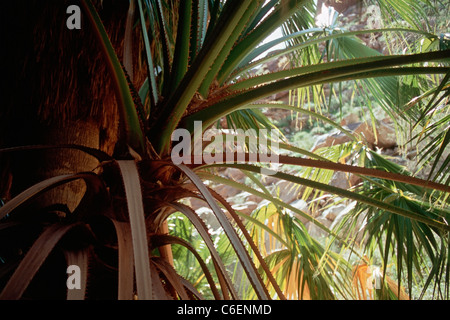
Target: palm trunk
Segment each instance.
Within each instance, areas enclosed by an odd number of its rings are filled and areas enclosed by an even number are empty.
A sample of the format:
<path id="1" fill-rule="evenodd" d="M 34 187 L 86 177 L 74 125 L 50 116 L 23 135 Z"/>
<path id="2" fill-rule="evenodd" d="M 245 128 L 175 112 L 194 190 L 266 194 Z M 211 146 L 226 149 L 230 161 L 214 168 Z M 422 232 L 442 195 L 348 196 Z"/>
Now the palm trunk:
<path id="1" fill-rule="evenodd" d="M 1 21 L 8 24 L 0 31 L 5 42 L 10 44 L 3 62 L 7 65 L 6 76 L 10 87 L 6 90 L 9 98 L 0 111 L 0 147 L 42 144 L 56 145 L 61 144 L 78 144 L 102 150 L 112 155 L 119 136 L 119 116 L 115 98 L 101 51 L 82 12 L 81 30 L 69 30 L 66 26 L 66 21 L 69 16 L 66 12 L 67 6 L 75 4 L 81 6 L 77 1 L 14 1 L 3 5 Z M 38 181 L 57 175 L 76 172 L 93 170 L 98 164 L 94 158 L 82 152 L 55 149 L 50 151 L 19 153 L 8 159 L 3 158 L 1 163 L 9 163 L 9 168 L 3 165 L 0 171 L 12 174 L 12 184 L 0 192 L 0 197 L 11 197 Z M 128 1 L 104 1 L 97 6 L 117 52 L 121 57 Z M 59 188 L 42 199 L 39 206 L 44 206 L 57 202 L 65 203 L 72 211 L 83 195 L 84 185 L 76 182 Z"/>

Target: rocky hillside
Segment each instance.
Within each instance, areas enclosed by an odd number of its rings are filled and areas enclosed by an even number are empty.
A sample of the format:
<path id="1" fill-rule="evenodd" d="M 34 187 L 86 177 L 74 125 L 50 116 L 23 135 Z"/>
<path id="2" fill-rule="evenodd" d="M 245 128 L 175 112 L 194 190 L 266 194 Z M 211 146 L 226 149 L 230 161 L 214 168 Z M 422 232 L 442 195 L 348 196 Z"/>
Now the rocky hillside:
<path id="1" fill-rule="evenodd" d="M 376 119 L 367 118 L 365 114 L 368 111 L 359 105 L 355 106 L 344 101 L 344 107 L 337 115 L 331 113 L 326 115 L 356 136 L 367 146 L 385 156 L 390 160 L 405 167 L 410 171 L 415 171 L 417 164 L 415 151 L 405 150 L 399 147 L 397 132 L 393 121 L 381 111 L 376 114 Z M 355 202 L 341 199 L 328 194 L 320 194 L 318 199 L 316 194 L 305 196 L 303 188 L 289 182 L 279 180 L 270 176 L 262 176 L 261 181 L 265 188 L 284 202 L 308 214 L 327 227 L 331 228 L 355 207 Z M 290 144 L 315 152 L 323 148 L 344 144 L 350 141 L 349 137 L 336 129 L 319 123 L 311 123 L 309 118 L 281 109 L 269 109 L 264 112 L 273 122 L 277 124 L 289 140 Z M 341 21 L 350 30 L 379 27 L 378 11 L 375 6 L 361 6 L 361 1 L 340 1 L 336 8 L 342 14 Z M 267 201 L 249 193 L 241 191 L 226 185 L 212 185 L 212 187 L 230 203 L 235 210 L 248 214 L 261 207 L 267 205 Z M 330 179 L 329 184 L 340 188 L 349 189 L 361 183 L 361 179 L 353 175 L 336 171 Z M 203 201 L 192 199 L 191 204 L 193 208 L 205 218 L 213 230 L 219 227 L 210 209 L 208 209 Z M 289 63 L 288 57 L 280 57 L 279 59 L 262 65 L 256 72 L 260 73 L 271 72 L 284 69 Z M 251 183 L 250 179 L 238 169 L 229 168 L 218 173 L 224 177 L 240 183 Z M 360 37 L 367 45 L 381 52 L 386 51 L 380 34 Z M 306 219 L 302 220 L 312 236 L 319 238 L 325 235 L 324 231 Z M 267 98 L 270 102 L 289 103 L 289 92 L 282 92 Z M 344 99 L 351 99 L 352 94 L 350 88 L 342 93 Z M 322 14 L 327 8 L 322 6 L 317 14 Z M 294 168 L 283 168 L 289 172 L 296 173 Z M 325 1 L 318 1 L 325 5 L 335 1 Z M 359 221 L 360 227 L 365 222 Z"/>

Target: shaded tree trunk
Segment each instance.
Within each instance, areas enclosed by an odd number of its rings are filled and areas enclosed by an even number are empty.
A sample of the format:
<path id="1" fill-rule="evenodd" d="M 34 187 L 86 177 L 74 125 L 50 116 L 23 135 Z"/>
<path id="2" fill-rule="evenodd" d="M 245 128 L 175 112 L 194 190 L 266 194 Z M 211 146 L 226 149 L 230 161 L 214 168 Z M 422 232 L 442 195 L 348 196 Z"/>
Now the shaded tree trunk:
<path id="1" fill-rule="evenodd" d="M 5 101 L 0 110 L 0 148 L 41 144 L 57 145 L 62 144 L 78 144 L 99 149 L 112 155 L 119 136 L 120 125 L 116 97 L 100 49 L 84 12 L 81 13 L 81 29 L 68 30 L 65 22 L 70 15 L 66 13 L 67 7 L 74 4 L 81 6 L 77 1 L 14 1 L 3 4 L 0 20 L 4 24 L 0 31 L 7 47 L 3 50 L 6 54 L 1 61 L 6 67 L 7 90 L 4 95 Z M 0 197 L 9 198 L 35 183 L 56 175 L 68 173 L 93 170 L 98 164 L 94 158 L 80 151 L 62 149 L 48 151 L 30 151 L 17 153 L 12 156 L 2 156 L 0 160 L 2 181 L 0 189 Z M 125 0 L 103 1 L 96 4 L 118 55 L 121 58 L 126 17 L 129 1 Z M 82 182 L 76 182 L 59 189 L 41 201 L 41 205 L 48 205 L 55 201 L 65 203 L 72 211 L 83 194 L 84 186 Z M 135 42 L 139 42 L 139 38 L 135 37 Z"/>

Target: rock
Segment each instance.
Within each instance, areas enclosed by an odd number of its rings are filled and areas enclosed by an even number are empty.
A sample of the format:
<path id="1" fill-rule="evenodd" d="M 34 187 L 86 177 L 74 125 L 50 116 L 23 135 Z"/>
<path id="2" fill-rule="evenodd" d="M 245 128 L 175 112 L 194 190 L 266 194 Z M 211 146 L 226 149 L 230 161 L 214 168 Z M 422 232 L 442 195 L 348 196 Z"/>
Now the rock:
<path id="1" fill-rule="evenodd" d="M 367 121 L 360 124 L 354 131 L 355 134 L 358 134 L 364 137 L 364 139 L 368 144 L 376 146 L 380 148 L 389 149 L 393 148 L 397 146 L 396 134 L 395 130 L 389 122 L 386 119 L 381 121 L 377 121 L 375 133 L 372 125 L 370 121 Z"/>
<path id="2" fill-rule="evenodd" d="M 280 92 L 268 97 L 267 99 L 274 101 L 281 102 L 285 104 L 287 104 L 289 103 L 289 99 L 290 95 L 289 96 L 289 91 L 282 91 Z"/>
<path id="3" fill-rule="evenodd" d="M 357 243 L 361 243 L 363 239 L 364 233 L 364 229 L 366 222 L 366 213 L 360 213 L 356 219 L 356 223 L 346 223 L 344 227 L 340 230 L 338 230 L 338 234 L 344 238 L 351 238 L 355 239 Z M 356 202 L 352 202 L 347 209 L 343 211 L 338 215 L 333 223 L 332 223 L 330 228 L 336 228 L 342 221 L 347 214 L 353 209 Z"/>
<path id="4" fill-rule="evenodd" d="M 190 207 L 195 211 L 196 211 L 201 208 L 208 207 L 208 206 L 205 201 L 201 200 L 197 198 L 191 198 L 189 199 L 190 203 Z"/>
<path id="5" fill-rule="evenodd" d="M 264 199 L 258 196 L 251 194 L 250 194 L 244 199 L 249 202 L 261 203 Z"/>
<path id="6" fill-rule="evenodd" d="M 309 235 L 315 239 L 317 239 L 322 237 L 326 237 L 328 234 L 327 232 L 313 222 L 309 222 L 305 224 L 306 229 L 307 228 Z M 320 216 L 316 218 L 316 220 L 327 228 L 329 228 L 332 223 L 329 220 L 322 216 Z"/>
<path id="7" fill-rule="evenodd" d="M 221 195 L 222 197 L 226 199 L 234 196 L 238 194 L 240 191 L 237 189 L 227 185 L 218 185 L 215 189 L 215 191 Z"/>
<path id="8" fill-rule="evenodd" d="M 328 147 L 345 143 L 351 141 L 350 137 L 340 132 L 335 132 L 335 133 L 323 135 L 318 139 L 312 149 L 312 152 L 316 151 L 316 150 L 321 148 Z"/>
<path id="9" fill-rule="evenodd" d="M 397 146 L 396 133 L 391 123 L 386 119 L 376 122 L 376 130 L 374 131 L 371 121 L 352 123 L 346 123 L 353 119 L 351 117 L 343 120 L 347 129 L 357 136 L 360 136 L 363 141 L 372 147 L 375 146 L 385 149 L 390 149 Z M 351 141 L 350 137 L 341 132 L 335 132 L 330 134 L 324 135 L 318 139 L 312 149 L 313 153 L 316 149 L 342 144 Z"/>
<path id="10" fill-rule="evenodd" d="M 330 185 L 336 187 L 343 189 L 349 189 L 351 186 L 348 174 L 344 172 L 335 172 L 330 182 Z"/>
<path id="11" fill-rule="evenodd" d="M 330 185 L 336 187 L 344 189 L 348 189 L 352 187 L 357 185 L 362 182 L 362 178 L 354 174 L 338 171 L 334 173 L 330 182 Z"/>
<path id="12" fill-rule="evenodd" d="M 353 174 L 350 174 L 349 177 L 349 183 L 351 187 L 357 186 L 358 185 L 363 182 L 363 179 L 357 175 Z"/>
<path id="13" fill-rule="evenodd" d="M 220 224 L 214 214 L 212 210 L 208 207 L 204 207 L 197 209 L 196 212 L 198 215 L 205 223 L 209 228 L 213 230 L 218 230 L 216 229 L 220 228 Z"/>
<path id="14" fill-rule="evenodd" d="M 347 207 L 347 205 L 343 203 L 339 203 L 328 208 L 323 212 L 322 217 L 324 217 L 330 221 L 333 222 Z"/>
<path id="15" fill-rule="evenodd" d="M 309 211 L 307 202 L 301 199 L 298 199 L 289 204 L 299 210 L 309 215 L 311 215 L 310 211 Z M 286 210 L 287 212 L 285 213 L 290 214 L 295 216 L 304 224 L 311 221 L 297 213 L 294 212 L 288 209 Z"/>
<path id="16" fill-rule="evenodd" d="M 373 128 L 371 124 L 370 125 L 367 121 L 365 122 L 359 123 L 357 127 L 353 131 L 353 133 L 361 138 L 365 143 L 371 145 L 369 146 L 373 146 L 375 142 L 375 138 Z"/>
<path id="17" fill-rule="evenodd" d="M 343 204 L 338 204 L 340 205 L 336 206 L 335 205 L 336 209 L 330 217 L 335 217 L 331 220 L 333 221 L 331 227 L 332 228 L 333 228 L 338 225 L 347 214 L 353 210 L 356 205 L 356 201 L 353 201 L 347 205 Z"/>
<path id="18" fill-rule="evenodd" d="M 393 157 L 398 156 L 400 155 L 399 150 L 399 148 L 397 147 L 395 147 L 391 149 L 387 149 L 383 150 L 383 156 L 389 157 Z"/>
<path id="19" fill-rule="evenodd" d="M 257 207 L 257 209 L 261 209 L 271 204 L 271 201 L 265 199 L 259 203 Z"/>
<path id="20" fill-rule="evenodd" d="M 357 123 L 359 122 L 359 116 L 353 112 L 342 119 L 340 123 L 341 126 Z"/>
<path id="21" fill-rule="evenodd" d="M 278 188 L 279 194 L 279 198 L 284 202 L 289 204 L 290 203 L 298 199 L 301 195 L 300 190 L 301 186 L 287 181 L 281 181 L 276 184 L 276 188 Z"/>
<path id="22" fill-rule="evenodd" d="M 377 146 L 381 148 L 389 149 L 393 148 L 397 146 L 397 135 L 393 126 L 388 123 L 384 121 L 382 121 L 379 126 L 378 129 L 378 141 Z"/>
<path id="23" fill-rule="evenodd" d="M 237 182 L 241 182 L 241 183 L 245 181 L 246 175 L 241 170 L 234 168 L 227 168 L 223 174 L 225 177 Z"/>
<path id="24" fill-rule="evenodd" d="M 263 186 L 268 186 L 277 183 L 279 180 L 280 179 L 269 175 L 264 175 L 262 178 L 261 182 L 265 185 Z"/>
<path id="25" fill-rule="evenodd" d="M 381 148 L 389 149 L 393 148 L 397 146 L 397 136 L 394 128 L 393 127 L 392 123 L 385 120 L 383 120 L 378 124 L 377 133 L 378 143 L 377 141 L 376 145 Z"/>
<path id="26" fill-rule="evenodd" d="M 233 209 L 242 213 L 249 215 L 258 207 L 258 203 L 251 201 L 247 201 L 247 202 L 240 204 L 236 204 L 232 206 Z"/>
<path id="27" fill-rule="evenodd" d="M 417 156 L 418 152 L 417 150 L 413 150 L 411 151 L 406 154 L 406 158 L 409 160 L 414 160 Z"/>

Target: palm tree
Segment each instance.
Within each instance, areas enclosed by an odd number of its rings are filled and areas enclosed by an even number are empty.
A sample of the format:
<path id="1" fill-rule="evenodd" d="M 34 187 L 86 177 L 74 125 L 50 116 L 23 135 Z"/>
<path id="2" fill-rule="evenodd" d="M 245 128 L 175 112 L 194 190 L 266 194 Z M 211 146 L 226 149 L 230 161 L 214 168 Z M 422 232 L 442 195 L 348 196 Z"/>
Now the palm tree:
<path id="1" fill-rule="evenodd" d="M 368 212 L 372 240 L 366 243 L 385 247 L 383 259 L 387 266 L 390 245 L 395 244 L 400 271 L 405 259 L 410 285 L 413 266 L 419 258 L 411 250 L 425 250 L 432 263 L 428 284 L 434 276 L 440 281 L 444 269 L 448 268 L 446 247 L 448 213 L 444 203 L 450 187 L 439 177 L 449 174 L 444 165 L 437 167 L 437 160 L 445 153 L 438 147 L 448 145 L 448 134 L 438 136 L 433 142 L 434 179 L 423 180 L 404 173 L 366 147 L 358 148 L 362 166 L 342 164 L 281 141 L 281 148 L 306 156 L 279 155 L 279 163 L 309 168 L 298 175 L 262 170 L 267 167 L 261 154 L 255 161 L 250 151 L 224 152 L 214 149 L 214 163 L 191 161 L 181 164 L 173 161 L 173 133 L 179 128 L 196 138 L 196 121 L 201 121 L 203 132 L 225 118 L 228 128 L 255 129 L 274 128 L 259 109 L 264 106 L 288 109 L 327 121 L 320 113 L 295 105 L 260 105 L 260 100 L 276 92 L 319 87 L 327 84 L 360 79 L 365 88 L 386 104 L 396 97 L 393 93 L 385 97 L 379 93 L 401 75 L 421 79 L 431 75 L 436 82 L 419 82 L 431 90 L 420 96 L 427 105 L 426 110 L 410 108 L 413 112 L 422 111 L 417 123 L 436 121 L 426 132 L 432 132 L 446 123 L 440 118 L 432 118 L 445 97 L 448 68 L 449 49 L 443 48 L 408 54 L 351 55 L 352 49 L 368 51 L 352 37 L 371 31 L 341 32 L 312 26 L 314 7 L 313 1 L 153 1 L 93 2 L 84 0 L 77 4 L 82 10 L 82 30 L 68 30 L 65 23 L 69 3 L 27 3 L 25 12 L 21 4 L 8 4 L 6 21 L 15 27 L 1 29 L 10 44 L 20 40 L 4 60 L 11 67 L 7 75 L 13 93 L 1 111 L 2 131 L 2 196 L 6 201 L 0 211 L 2 242 L 1 261 L 2 299 L 50 297 L 128 299 L 199 299 L 206 296 L 218 299 L 246 297 L 331 299 L 351 296 L 351 290 L 337 288 L 351 279 L 351 264 L 330 248 L 337 240 L 347 249 L 352 247 L 352 241 L 327 228 L 313 217 L 281 201 L 259 183 L 259 173 L 270 172 L 274 177 L 357 201 L 356 215 Z M 267 199 L 272 205 L 249 216 L 236 211 L 216 192 L 206 184 L 206 180 L 229 184 Z M 324 177 L 331 169 L 361 175 L 371 189 L 347 190 L 325 184 Z M 223 237 L 213 238 L 203 220 L 184 200 L 195 197 L 208 204 L 224 232 Z M 248 74 L 256 66 L 281 54 L 293 54 L 296 59 L 289 69 L 253 77 Z M 201 272 L 192 283 L 178 274 L 177 259 L 185 259 L 187 252 L 174 250 L 181 247 L 190 252 Z M 231 167 L 244 171 L 260 190 L 222 178 L 216 174 L 216 167 Z M 410 28 L 394 27 L 377 31 L 413 35 L 442 46 L 445 42 L 431 32 Z M 332 242 L 323 245 L 309 235 L 300 218 L 313 222 L 331 235 Z M 67 265 L 78 265 L 81 274 L 80 289 L 66 289 Z M 237 289 L 228 269 L 236 262 L 247 287 Z M 258 45 L 280 26 L 286 35 L 265 45 Z M 289 42 L 283 51 L 260 57 L 278 42 Z M 278 251 L 268 251 L 260 244 L 268 234 Z M 168 223 L 174 219 L 183 221 L 175 234 Z M 345 129 L 328 119 L 329 123 L 350 135 L 355 146 L 358 141 Z M 237 160 L 244 155 L 245 163 L 227 163 L 230 156 Z M 326 42 L 326 55 L 321 54 L 317 45 Z M 193 229 L 201 238 L 201 244 L 192 238 Z M 398 115 L 400 104 L 396 104 L 390 114 Z M 429 203 L 420 198 L 425 194 L 433 201 Z M 198 285 L 209 284 L 207 292 Z M 401 242 L 404 236 L 408 239 L 406 247 Z M 287 208 L 296 214 L 286 215 Z"/>

